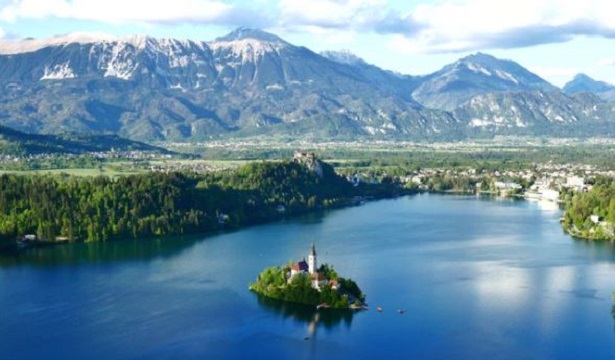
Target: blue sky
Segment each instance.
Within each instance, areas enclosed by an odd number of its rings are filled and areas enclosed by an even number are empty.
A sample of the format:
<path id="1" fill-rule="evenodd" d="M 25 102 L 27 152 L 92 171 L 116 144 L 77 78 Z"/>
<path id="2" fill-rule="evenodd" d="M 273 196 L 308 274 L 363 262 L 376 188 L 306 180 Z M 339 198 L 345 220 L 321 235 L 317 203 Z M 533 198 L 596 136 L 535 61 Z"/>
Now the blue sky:
<path id="1" fill-rule="evenodd" d="M 43 38 L 74 32 L 102 32 L 119 36 L 137 34 L 209 41 L 240 26 L 261 28 L 275 33 L 291 43 L 309 48 L 315 51 L 347 49 L 375 65 L 402 73 L 416 75 L 432 72 L 461 57 L 478 51 L 516 61 L 559 87 L 579 72 L 615 84 L 615 5 L 611 0 L 366 0 L 63 0 L 0 0 L 0 39 Z"/>

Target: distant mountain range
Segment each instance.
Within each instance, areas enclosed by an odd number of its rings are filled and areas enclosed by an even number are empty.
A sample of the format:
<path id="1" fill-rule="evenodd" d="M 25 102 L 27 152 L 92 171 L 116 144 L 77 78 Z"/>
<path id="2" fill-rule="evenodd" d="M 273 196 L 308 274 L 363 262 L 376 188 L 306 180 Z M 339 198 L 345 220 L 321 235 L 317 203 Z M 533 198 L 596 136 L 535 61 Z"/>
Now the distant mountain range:
<path id="1" fill-rule="evenodd" d="M 318 54 L 306 48 L 294 46 L 274 35 L 257 29 L 240 28 L 211 42 L 151 38 L 143 36 L 120 38 L 103 35 L 79 34 L 40 40 L 0 41 L 0 124 L 29 133 L 54 134 L 65 132 L 110 133 L 137 140 L 196 141 L 234 137 L 257 136 L 332 139 L 384 138 L 412 140 L 458 140 L 502 134 L 538 136 L 605 136 L 615 120 L 615 105 L 606 101 L 612 99 L 613 86 L 577 77 L 562 91 L 516 63 L 481 53 L 466 57 L 428 76 L 404 75 L 380 69 L 347 52 L 329 52 Z"/>
<path id="2" fill-rule="evenodd" d="M 548 92 L 559 91 L 556 87 L 514 62 L 506 60 L 501 60 L 489 55 L 479 53 L 461 59 L 453 64 L 445 66 L 443 69 L 423 78 L 419 85 L 412 93 L 413 98 L 427 107 L 452 110 L 467 102 L 474 97 L 482 94 L 502 92 Z"/>
<path id="3" fill-rule="evenodd" d="M 578 74 L 562 88 L 563 92 L 568 94 L 581 93 L 592 93 L 607 101 L 615 101 L 615 86 L 605 82 L 595 80 L 584 74 Z"/>

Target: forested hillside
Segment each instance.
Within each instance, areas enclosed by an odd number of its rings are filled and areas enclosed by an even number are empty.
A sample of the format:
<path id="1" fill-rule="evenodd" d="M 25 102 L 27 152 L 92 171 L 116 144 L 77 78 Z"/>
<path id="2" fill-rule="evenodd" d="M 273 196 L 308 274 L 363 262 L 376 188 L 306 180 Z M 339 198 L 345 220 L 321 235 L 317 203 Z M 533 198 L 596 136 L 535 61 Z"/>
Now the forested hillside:
<path id="1" fill-rule="evenodd" d="M 349 198 L 357 191 L 344 179 L 335 174 L 329 165 L 322 163 L 322 177 L 301 164 L 287 161 L 283 162 L 253 163 L 231 172 L 205 174 L 155 173 L 122 177 L 115 179 L 106 177 L 82 178 L 67 176 L 34 176 L 0 175 L 0 236 L 10 239 L 27 234 L 36 234 L 39 239 L 53 240 L 59 237 L 89 241 L 97 241 L 118 238 L 181 234 L 185 234 L 260 222 L 306 211 L 310 209 L 332 207 L 347 203 Z"/>
<path id="2" fill-rule="evenodd" d="M 563 224 L 564 228 L 574 236 L 581 238 L 596 240 L 615 240 L 614 226 L 615 222 L 615 182 L 613 178 L 598 178 L 592 189 L 586 193 L 581 192 L 567 195 L 566 204 L 566 211 Z"/>

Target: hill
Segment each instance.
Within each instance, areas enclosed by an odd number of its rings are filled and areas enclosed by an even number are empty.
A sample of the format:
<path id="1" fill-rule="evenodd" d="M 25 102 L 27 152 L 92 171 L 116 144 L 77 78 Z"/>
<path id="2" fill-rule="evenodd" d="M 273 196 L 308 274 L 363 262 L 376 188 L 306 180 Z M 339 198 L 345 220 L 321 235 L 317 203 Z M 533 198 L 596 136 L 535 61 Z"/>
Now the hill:
<path id="1" fill-rule="evenodd" d="M 125 176 L 114 179 L 107 177 L 76 177 L 30 176 L 7 174 L 0 177 L 0 231 L 0 238 L 12 240 L 26 234 L 36 234 L 38 239 L 52 241 L 58 237 L 88 241 L 97 241 L 121 238 L 135 238 L 162 235 L 179 235 L 254 224 L 319 209 L 337 207 L 352 204 L 351 199 L 369 188 L 355 187 L 334 172 L 331 166 L 319 161 L 319 173 L 296 161 L 250 163 L 233 171 L 201 174 L 153 173 Z"/>
<path id="2" fill-rule="evenodd" d="M 4 155 L 35 154 L 45 153 L 50 154 L 66 153 L 73 154 L 78 154 L 90 152 L 101 152 L 113 150 L 120 151 L 152 151 L 164 153 L 169 153 L 165 149 L 153 146 L 143 143 L 122 138 L 116 135 L 98 135 L 76 134 L 49 135 L 29 134 L 18 131 L 4 126 L 0 126 L 0 153 Z"/>

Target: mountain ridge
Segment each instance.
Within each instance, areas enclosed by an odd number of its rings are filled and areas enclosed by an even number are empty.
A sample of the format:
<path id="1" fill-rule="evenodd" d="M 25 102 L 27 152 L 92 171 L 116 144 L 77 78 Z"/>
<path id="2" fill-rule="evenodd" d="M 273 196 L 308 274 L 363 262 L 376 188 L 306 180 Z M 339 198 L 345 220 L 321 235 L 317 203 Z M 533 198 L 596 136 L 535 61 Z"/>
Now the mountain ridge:
<path id="1" fill-rule="evenodd" d="M 613 85 L 603 81 L 598 81 L 585 74 L 579 73 L 572 80 L 565 84 L 561 91 L 568 94 L 579 93 L 592 93 L 597 95 L 603 99 L 609 101 L 615 100 L 615 85 Z"/>
<path id="2" fill-rule="evenodd" d="M 155 38 L 139 36 L 112 39 L 103 35 L 99 41 L 87 42 L 88 36 L 76 36 L 81 42 L 62 42 L 60 38 L 34 51 L 0 55 L 0 124 L 33 133 L 59 133 L 66 131 L 109 133 L 144 141 L 201 141 L 221 138 L 278 135 L 320 138 L 394 138 L 416 140 L 460 140 L 480 133 L 494 136 L 500 133 L 527 133 L 528 129 L 549 128 L 554 124 L 563 129 L 572 129 L 576 123 L 558 121 L 555 117 L 539 111 L 569 108 L 577 112 L 573 116 L 587 120 L 583 134 L 592 135 L 591 121 L 598 123 L 613 118 L 609 106 L 596 99 L 584 98 L 588 108 L 579 107 L 577 97 L 544 95 L 561 91 L 515 62 L 479 53 L 465 57 L 432 74 L 420 76 L 398 74 L 370 64 L 350 53 L 331 52 L 318 54 L 304 47 L 295 46 L 270 33 L 257 29 L 239 28 L 211 42 Z M 494 125 L 493 119 L 511 115 L 496 102 L 517 97 L 520 107 L 531 106 L 533 110 L 520 112 L 526 117 L 519 124 L 507 122 L 505 127 Z M 485 109 L 500 109 L 483 121 Z M 534 106 L 540 100 L 557 104 Z M 587 110 L 594 106 L 601 111 Z"/>
<path id="3" fill-rule="evenodd" d="M 452 110 L 476 95 L 493 92 L 528 91 L 540 90 L 545 91 L 557 91 L 557 88 L 513 61 L 498 59 L 490 55 L 484 54 L 479 52 L 460 59 L 454 63 L 447 65 L 440 70 L 425 76 L 425 80 L 411 95 L 420 103 L 428 107 Z"/>

